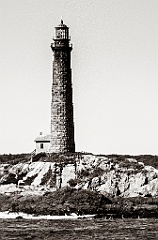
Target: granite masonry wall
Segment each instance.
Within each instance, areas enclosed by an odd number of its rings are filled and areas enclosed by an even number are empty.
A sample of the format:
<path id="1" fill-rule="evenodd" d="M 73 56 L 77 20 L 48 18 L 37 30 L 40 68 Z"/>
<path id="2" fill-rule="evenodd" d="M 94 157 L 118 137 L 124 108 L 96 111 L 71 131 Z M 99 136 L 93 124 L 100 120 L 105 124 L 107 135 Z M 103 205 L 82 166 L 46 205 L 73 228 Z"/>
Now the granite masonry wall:
<path id="1" fill-rule="evenodd" d="M 64 152 L 75 152 L 74 133 L 73 111 L 72 94 L 71 71 L 71 52 L 72 48 L 69 43 L 69 39 L 62 39 L 53 42 L 51 46 L 54 54 L 53 69 L 52 95 L 51 112 L 51 133 L 50 152 L 57 152 L 55 153 Z"/>

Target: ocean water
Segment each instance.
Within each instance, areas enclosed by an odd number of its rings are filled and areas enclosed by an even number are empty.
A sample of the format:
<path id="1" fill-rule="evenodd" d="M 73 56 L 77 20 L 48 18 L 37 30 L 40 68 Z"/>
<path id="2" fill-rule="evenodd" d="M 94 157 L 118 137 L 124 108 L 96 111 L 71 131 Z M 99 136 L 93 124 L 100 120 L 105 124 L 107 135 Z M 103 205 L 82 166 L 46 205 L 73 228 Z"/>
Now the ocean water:
<path id="1" fill-rule="evenodd" d="M 4 219 L 0 219 L 0 240 L 41 240 L 39 239 L 46 240 L 90 240 L 88 239 L 101 240 L 105 239 L 108 240 L 127 240 L 158 240 L 158 219 L 119 219 L 115 220 L 97 219 L 87 219 L 65 220 L 30 220 Z"/>

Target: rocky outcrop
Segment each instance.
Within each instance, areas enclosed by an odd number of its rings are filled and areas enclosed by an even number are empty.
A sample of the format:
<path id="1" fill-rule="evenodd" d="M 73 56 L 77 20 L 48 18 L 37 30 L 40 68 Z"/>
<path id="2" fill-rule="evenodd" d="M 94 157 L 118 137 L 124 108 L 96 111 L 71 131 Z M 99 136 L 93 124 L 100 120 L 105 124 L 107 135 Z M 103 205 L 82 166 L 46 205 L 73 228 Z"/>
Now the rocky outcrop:
<path id="1" fill-rule="evenodd" d="M 158 196 L 158 170 L 151 166 L 147 166 L 133 158 L 125 158 L 120 161 L 115 157 L 110 157 L 88 154 L 74 154 L 73 161 L 71 155 L 71 161 L 67 161 L 64 155 L 60 158 L 60 162 L 48 162 L 39 161 L 35 162 L 19 163 L 13 166 L 11 165 L 0 165 L 1 172 L 0 185 L 0 193 L 13 192 L 20 192 L 23 194 L 44 194 L 45 191 L 53 191 L 59 188 L 67 186 L 77 189 L 85 189 L 95 191 L 107 195 L 124 197 L 149 196 Z"/>

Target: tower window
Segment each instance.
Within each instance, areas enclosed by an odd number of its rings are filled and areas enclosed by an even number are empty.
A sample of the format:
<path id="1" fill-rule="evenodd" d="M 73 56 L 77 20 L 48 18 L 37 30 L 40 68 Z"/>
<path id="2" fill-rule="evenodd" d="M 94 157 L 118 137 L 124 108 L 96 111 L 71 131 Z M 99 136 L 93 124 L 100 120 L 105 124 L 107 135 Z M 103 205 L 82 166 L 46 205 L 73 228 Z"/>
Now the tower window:
<path id="1" fill-rule="evenodd" d="M 43 143 L 41 143 L 40 146 L 41 149 L 43 149 Z"/>

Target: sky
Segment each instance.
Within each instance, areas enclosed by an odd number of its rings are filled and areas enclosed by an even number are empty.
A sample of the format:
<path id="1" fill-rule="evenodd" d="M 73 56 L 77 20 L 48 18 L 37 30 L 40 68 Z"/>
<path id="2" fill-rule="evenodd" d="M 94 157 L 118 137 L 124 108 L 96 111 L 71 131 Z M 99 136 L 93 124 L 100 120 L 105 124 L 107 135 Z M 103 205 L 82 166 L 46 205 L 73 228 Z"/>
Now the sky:
<path id="1" fill-rule="evenodd" d="M 134 0 L 130 1 L 122 0 L 16 0 L 0 0 L 0 120 L 0 154 L 9 153 L 31 153 L 35 148 L 34 139 L 38 136 L 39 132 L 50 133 L 52 66 L 53 57 L 50 45 L 53 40 L 54 28 L 60 23 L 61 15 L 65 24 L 70 28 L 71 41 L 73 45 L 72 58 L 72 74 L 75 132 L 76 151 L 90 152 L 96 154 L 129 154 L 133 155 L 144 154 L 158 155 L 158 35 L 158 0 Z"/>

